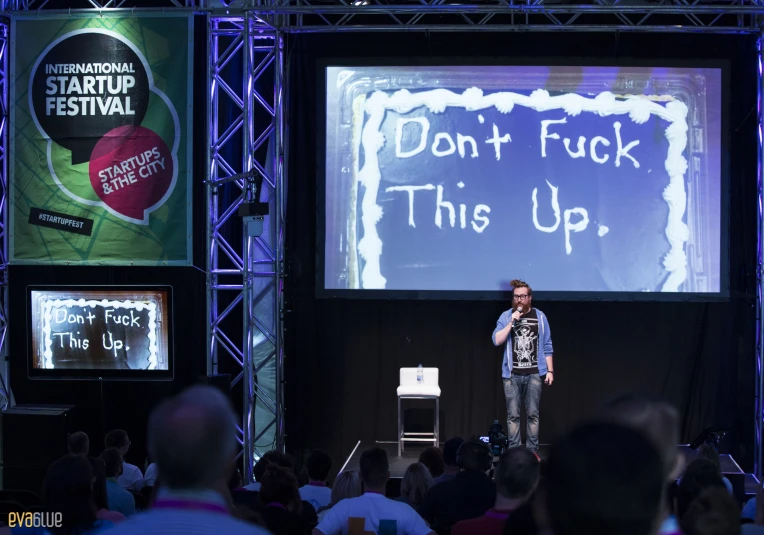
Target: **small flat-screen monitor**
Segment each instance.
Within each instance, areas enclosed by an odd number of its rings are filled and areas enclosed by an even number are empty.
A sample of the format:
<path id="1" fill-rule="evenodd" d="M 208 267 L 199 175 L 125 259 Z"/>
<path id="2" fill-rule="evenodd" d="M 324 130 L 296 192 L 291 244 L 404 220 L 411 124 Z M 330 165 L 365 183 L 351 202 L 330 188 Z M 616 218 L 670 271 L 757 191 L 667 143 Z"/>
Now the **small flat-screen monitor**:
<path id="1" fill-rule="evenodd" d="M 100 287 L 78 286 L 31 286 L 27 288 L 28 306 L 28 366 L 30 379 L 43 379 L 169 380 L 173 378 L 172 288 L 168 286 L 114 286 Z"/>

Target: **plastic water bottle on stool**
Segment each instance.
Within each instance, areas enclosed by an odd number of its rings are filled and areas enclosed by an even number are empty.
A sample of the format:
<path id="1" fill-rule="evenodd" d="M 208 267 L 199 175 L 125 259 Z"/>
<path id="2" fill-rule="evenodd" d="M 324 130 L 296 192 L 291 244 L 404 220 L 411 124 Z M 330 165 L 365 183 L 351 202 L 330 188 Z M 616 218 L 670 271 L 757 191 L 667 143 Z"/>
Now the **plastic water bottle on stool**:
<path id="1" fill-rule="evenodd" d="M 417 384 L 423 384 L 424 380 L 423 373 L 423 367 L 421 363 L 420 363 L 417 369 Z"/>

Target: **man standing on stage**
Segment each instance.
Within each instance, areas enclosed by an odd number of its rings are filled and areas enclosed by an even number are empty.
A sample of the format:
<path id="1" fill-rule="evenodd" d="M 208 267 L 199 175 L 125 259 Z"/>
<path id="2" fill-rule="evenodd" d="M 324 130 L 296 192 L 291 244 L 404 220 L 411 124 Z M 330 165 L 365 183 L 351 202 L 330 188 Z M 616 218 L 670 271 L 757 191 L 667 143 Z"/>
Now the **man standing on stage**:
<path id="1" fill-rule="evenodd" d="M 543 382 L 551 386 L 554 378 L 553 355 L 553 348 L 548 320 L 543 312 L 532 307 L 532 289 L 524 281 L 514 280 L 510 283 L 513 288 L 513 308 L 502 313 L 492 336 L 493 343 L 497 346 L 506 343 L 502 365 L 502 373 L 507 412 L 508 438 L 510 448 L 520 446 L 520 403 L 524 404 L 527 416 L 527 430 L 526 447 L 534 453 L 538 451 L 539 407 Z"/>

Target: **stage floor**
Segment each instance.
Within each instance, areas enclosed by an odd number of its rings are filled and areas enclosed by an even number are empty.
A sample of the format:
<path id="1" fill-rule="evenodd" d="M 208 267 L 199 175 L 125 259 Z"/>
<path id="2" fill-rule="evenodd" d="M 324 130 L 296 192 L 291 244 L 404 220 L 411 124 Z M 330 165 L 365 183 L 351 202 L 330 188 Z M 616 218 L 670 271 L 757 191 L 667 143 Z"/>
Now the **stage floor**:
<path id="1" fill-rule="evenodd" d="M 391 478 L 402 478 L 407 467 L 418 460 L 420 453 L 429 446 L 429 444 L 415 443 L 409 443 L 400 458 L 397 453 L 397 442 L 387 441 L 379 441 L 375 443 L 363 443 L 359 440 L 348 456 L 340 472 L 344 470 L 359 470 L 360 455 L 363 451 L 372 447 L 378 447 L 386 450 L 389 459 Z M 729 454 L 720 454 L 720 466 L 722 473 L 732 481 L 737 478 L 741 479 L 746 496 L 752 497 L 756 493 L 759 483 L 753 474 L 746 474 Z M 679 446 L 688 462 L 696 457 L 697 453 L 686 445 Z M 539 445 L 539 456 L 543 459 L 547 457 L 548 445 Z"/>

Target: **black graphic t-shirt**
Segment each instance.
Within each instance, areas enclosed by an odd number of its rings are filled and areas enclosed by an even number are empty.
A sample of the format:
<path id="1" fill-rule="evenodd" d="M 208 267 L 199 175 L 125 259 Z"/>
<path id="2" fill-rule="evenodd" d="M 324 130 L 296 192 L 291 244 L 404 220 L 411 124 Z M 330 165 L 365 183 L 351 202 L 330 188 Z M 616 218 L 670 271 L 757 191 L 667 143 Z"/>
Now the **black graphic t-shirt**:
<path id="1" fill-rule="evenodd" d="M 538 374 L 538 341 L 539 337 L 538 318 L 535 309 L 531 309 L 516 322 L 512 330 L 512 373 L 519 375 Z"/>

